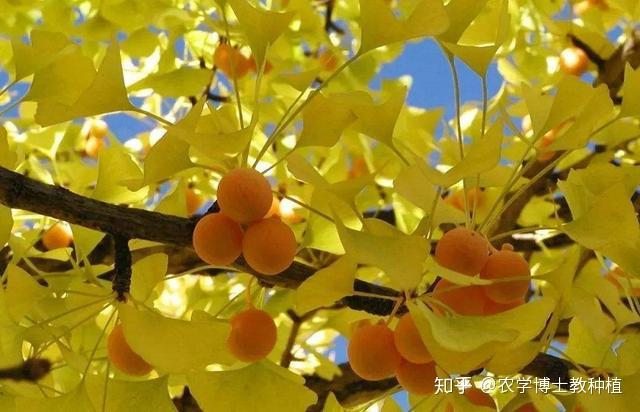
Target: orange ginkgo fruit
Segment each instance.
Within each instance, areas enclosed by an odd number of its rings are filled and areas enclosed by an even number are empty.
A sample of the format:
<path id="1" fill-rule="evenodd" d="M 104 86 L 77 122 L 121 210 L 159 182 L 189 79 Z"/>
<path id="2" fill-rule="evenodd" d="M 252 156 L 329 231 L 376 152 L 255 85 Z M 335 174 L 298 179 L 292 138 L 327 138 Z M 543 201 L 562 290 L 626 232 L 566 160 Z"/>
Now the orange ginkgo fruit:
<path id="1" fill-rule="evenodd" d="M 362 324 L 354 331 L 348 345 L 348 357 L 351 367 L 356 374 L 365 380 L 374 381 L 385 379 L 393 376 L 401 362 L 401 356 L 395 347 L 393 331 L 383 324 Z"/>
<path id="2" fill-rule="evenodd" d="M 197 222 L 193 233 L 192 242 L 197 255 L 204 261 L 212 265 L 226 266 L 235 261 L 240 255 L 242 251 L 243 232 L 241 226 L 223 213 L 212 213 L 204 216 Z"/>
<path id="3" fill-rule="evenodd" d="M 481 189 L 474 187 L 468 190 L 466 195 L 467 199 L 467 210 L 472 211 L 475 205 L 476 208 L 483 206 L 485 198 L 484 193 Z M 464 192 L 461 190 L 450 194 L 445 198 L 445 202 L 462 211 L 465 211 Z"/>
<path id="4" fill-rule="evenodd" d="M 484 314 L 488 299 L 481 286 L 476 285 L 464 286 L 454 284 L 444 279 L 440 279 L 436 285 L 432 293 L 432 297 L 450 308 L 456 313 L 460 315 L 471 316 L 478 316 Z M 434 303 L 434 311 L 437 313 L 443 313 L 442 307 Z"/>
<path id="5" fill-rule="evenodd" d="M 563 50 L 560 55 L 560 70 L 566 74 L 580 76 L 587 70 L 589 63 L 588 55 L 581 49 L 571 45 Z"/>
<path id="6" fill-rule="evenodd" d="M 537 156 L 537 160 L 541 162 L 546 162 L 550 160 L 555 156 L 556 152 L 546 148 L 549 146 L 557 139 L 558 135 L 558 131 L 555 127 L 543 135 L 537 144 L 538 152 Z"/>
<path id="7" fill-rule="evenodd" d="M 105 142 L 103 138 L 93 137 L 95 136 L 89 136 L 86 140 L 84 146 L 84 151 L 87 156 L 92 158 L 97 159 L 101 150 L 104 148 Z"/>
<path id="8" fill-rule="evenodd" d="M 326 71 L 332 72 L 337 69 L 338 63 L 338 59 L 336 55 L 330 50 L 322 50 L 318 55 L 318 61 L 322 69 Z"/>
<path id="9" fill-rule="evenodd" d="M 483 236 L 476 232 L 463 227 L 459 227 L 449 231 L 444 234 L 437 244 L 435 254 L 435 259 L 440 266 L 444 267 L 457 272 L 469 275 L 475 275 L 479 273 L 489 256 L 489 243 Z"/>
<path id="10" fill-rule="evenodd" d="M 217 201 L 221 211 L 231 218 L 240 223 L 248 223 L 256 221 L 264 217 L 272 206 L 273 200 L 273 196 L 269 182 L 262 174 L 251 168 L 238 168 L 229 172 L 223 176 L 219 183 L 217 193 Z"/>
<path id="11" fill-rule="evenodd" d="M 530 270 L 528 262 L 509 245 L 505 244 L 500 251 L 495 252 L 490 255 L 480 274 L 481 278 L 495 281 L 491 284 L 482 286 L 487 297 L 497 303 L 503 304 L 507 304 L 521 301 L 529 289 L 530 279 Z M 515 278 L 512 280 L 507 280 L 510 278 Z"/>
<path id="12" fill-rule="evenodd" d="M 405 313 L 400 319 L 394 330 L 394 340 L 396 348 L 403 358 L 413 363 L 420 364 L 431 362 L 433 359 L 426 347 L 413 320 L 412 316 L 408 313 Z"/>
<path id="13" fill-rule="evenodd" d="M 246 57 L 237 49 L 227 43 L 220 43 L 216 48 L 214 55 L 214 66 L 217 68 L 229 77 L 243 78 L 251 68 Z"/>
<path id="14" fill-rule="evenodd" d="M 44 233 L 41 239 L 44 247 L 48 250 L 53 250 L 55 249 L 69 247 L 73 241 L 73 237 L 72 233 L 70 229 L 66 224 L 60 223 L 56 223 Z"/>
<path id="15" fill-rule="evenodd" d="M 238 359 L 244 362 L 256 362 L 266 357 L 273 349 L 275 345 L 277 337 L 277 328 L 274 321 L 268 313 L 262 310 L 251 307 L 237 313 L 230 319 L 231 327 L 231 331 L 227 339 L 227 346 L 232 354 Z"/>
<path id="16" fill-rule="evenodd" d="M 185 193 L 186 207 L 187 211 L 187 215 L 190 216 L 194 215 L 200 208 L 204 202 L 203 198 L 198 194 L 192 188 L 188 188 Z"/>
<path id="17" fill-rule="evenodd" d="M 249 266 L 257 272 L 264 275 L 275 275 L 287 269 L 292 263 L 296 254 L 297 246 L 295 235 L 289 226 L 276 217 L 271 217 L 251 224 L 244 233 L 244 237 L 242 243 L 242 254 Z"/>
<path id="18" fill-rule="evenodd" d="M 408 392 L 415 395 L 424 396 L 432 394 L 435 392 L 435 386 L 437 375 L 434 362 L 422 364 L 415 364 L 403 359 L 398 367 L 396 371 L 396 377 L 401 386 Z"/>
<path id="19" fill-rule="evenodd" d="M 117 369 L 126 374 L 134 376 L 143 376 L 148 374 L 154 367 L 148 363 L 133 350 L 126 341 L 122 325 L 118 324 L 113 329 L 109 335 L 107 341 L 107 354 L 110 361 Z"/>
<path id="20" fill-rule="evenodd" d="M 101 139 L 105 138 L 107 135 L 109 130 L 108 125 L 104 120 L 100 119 L 94 119 L 90 121 L 89 128 L 88 137 L 93 137 Z"/>

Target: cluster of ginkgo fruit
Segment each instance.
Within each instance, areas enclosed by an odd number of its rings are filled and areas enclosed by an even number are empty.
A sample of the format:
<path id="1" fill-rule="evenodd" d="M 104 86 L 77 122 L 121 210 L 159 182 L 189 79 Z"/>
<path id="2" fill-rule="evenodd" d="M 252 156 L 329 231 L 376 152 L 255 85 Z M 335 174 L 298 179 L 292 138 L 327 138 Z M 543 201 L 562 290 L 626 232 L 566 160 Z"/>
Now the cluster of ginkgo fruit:
<path id="1" fill-rule="evenodd" d="M 486 285 L 459 286 L 442 279 L 435 285 L 432 295 L 439 303 L 433 305 L 435 313 L 443 313 L 441 305 L 461 315 L 489 315 L 504 311 L 524 303 L 530 280 L 530 272 L 528 262 L 510 246 L 505 244 L 501 250 L 495 250 L 484 237 L 475 231 L 461 227 L 446 232 L 436 245 L 435 258 L 439 265 L 446 268 L 468 276 L 478 276 L 493 282 Z M 401 317 L 393 331 L 383 322 L 375 324 L 365 321 L 358 323 L 349 342 L 348 353 L 350 364 L 355 373 L 364 379 L 374 381 L 388 378 L 395 375 L 401 385 L 409 392 L 419 395 L 426 395 L 433 393 L 436 374 L 435 364 L 410 314 L 406 314 Z"/>
<path id="2" fill-rule="evenodd" d="M 217 193 L 217 201 L 220 211 L 207 214 L 198 221 L 193 233 L 193 245 L 196 252 L 202 260 L 212 265 L 228 266 L 242 255 L 247 263 L 253 270 L 262 275 L 275 275 L 287 269 L 293 262 L 297 247 L 295 235 L 289 226 L 280 220 L 274 208 L 274 199 L 268 180 L 261 174 L 252 168 L 237 168 L 226 174 L 219 182 Z"/>
<path id="3" fill-rule="evenodd" d="M 489 315 L 501 312 L 515 307 L 524 303 L 526 294 L 529 288 L 530 278 L 530 269 L 528 263 L 521 255 L 514 251 L 510 244 L 504 244 L 501 250 L 497 250 L 480 234 L 472 230 L 460 227 L 446 232 L 438 242 L 435 251 L 436 262 L 441 266 L 465 275 L 472 276 L 479 275 L 481 279 L 491 280 L 492 284 L 463 286 L 455 285 L 445 279 L 439 280 L 433 290 L 432 297 L 460 315 Z M 435 312 L 441 312 L 441 308 L 434 306 Z"/>
<path id="4" fill-rule="evenodd" d="M 373 381 L 381 380 L 395 376 L 401 386 L 410 393 L 419 396 L 426 396 L 434 393 L 437 374 L 435 362 L 425 345 L 411 316 L 408 312 L 400 318 L 393 331 L 384 323 L 373 324 L 367 321 L 358 323 L 349 342 L 348 351 L 349 362 L 354 372 L 363 379 Z M 464 394 L 468 401 L 475 405 L 494 408 L 495 404 L 491 396 L 474 387 L 470 387 L 465 390 Z M 453 412 L 453 405 L 447 404 L 447 412 Z"/>
<path id="5" fill-rule="evenodd" d="M 108 125 L 104 120 L 98 119 L 93 119 L 88 122 L 86 129 L 84 147 L 85 154 L 89 157 L 97 159 L 100 151 L 101 151 L 105 144 L 105 139 L 108 134 Z"/>

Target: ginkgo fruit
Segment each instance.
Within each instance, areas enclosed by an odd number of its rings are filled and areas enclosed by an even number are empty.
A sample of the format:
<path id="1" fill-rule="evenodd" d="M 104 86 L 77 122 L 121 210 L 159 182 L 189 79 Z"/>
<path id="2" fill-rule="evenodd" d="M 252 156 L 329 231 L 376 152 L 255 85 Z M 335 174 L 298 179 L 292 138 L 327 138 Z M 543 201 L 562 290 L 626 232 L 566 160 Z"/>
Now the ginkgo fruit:
<path id="1" fill-rule="evenodd" d="M 395 373 L 402 360 L 401 356 L 395 347 L 393 331 L 384 324 L 379 323 L 377 324 L 362 324 L 354 331 L 348 345 L 348 358 L 351 367 L 356 374 L 365 380 L 374 381 L 392 377 Z"/>
<path id="2" fill-rule="evenodd" d="M 235 314 L 230 320 L 231 330 L 226 342 L 229 350 L 237 359 L 249 363 L 258 361 L 265 358 L 273 349 L 275 345 L 277 337 L 277 328 L 273 319 L 266 311 L 251 307 Z"/>
<path id="3" fill-rule="evenodd" d="M 424 396 L 432 394 L 435 392 L 435 382 L 437 377 L 437 373 L 435 367 L 435 362 L 426 363 L 424 364 L 415 364 L 403 359 L 398 367 L 396 371 L 396 377 L 400 385 L 408 392 L 415 395 Z"/>
<path id="4" fill-rule="evenodd" d="M 190 216 L 196 213 L 200 208 L 204 202 L 202 197 L 198 194 L 192 188 L 188 188 L 185 193 L 187 215 Z"/>
<path id="5" fill-rule="evenodd" d="M 467 191 L 466 195 L 467 201 L 467 210 L 472 211 L 475 205 L 476 208 L 481 207 L 484 203 L 485 198 L 484 193 L 481 189 L 473 187 Z M 445 201 L 457 209 L 464 211 L 465 209 L 465 205 L 464 198 L 465 196 L 463 191 L 458 191 L 451 194 L 445 198 Z"/>
<path id="6" fill-rule="evenodd" d="M 488 297 L 496 303 L 507 304 L 521 300 L 528 290 L 530 281 L 530 270 L 528 262 L 509 245 L 505 244 L 501 250 L 491 254 L 488 259 L 480 274 L 481 278 L 496 281 L 489 285 L 483 285 L 484 291 Z M 516 278 L 518 279 L 508 280 L 510 278 Z"/>
<path id="7" fill-rule="evenodd" d="M 118 324 L 113 329 L 109 335 L 107 341 L 107 354 L 110 361 L 117 369 L 126 374 L 134 376 L 143 376 L 148 374 L 154 367 L 148 363 L 132 349 L 126 340 L 122 325 Z"/>
<path id="8" fill-rule="evenodd" d="M 331 72 L 337 69 L 338 63 L 338 59 L 336 55 L 330 50 L 324 50 L 319 53 L 318 57 L 318 61 L 322 69 Z"/>
<path id="9" fill-rule="evenodd" d="M 255 170 L 250 168 L 237 168 L 227 173 L 219 182 L 217 194 L 217 201 L 221 211 L 231 218 L 240 223 L 248 223 L 256 221 L 265 216 L 271 207 L 273 200 L 273 196 L 269 182 L 264 176 Z"/>
<path id="10" fill-rule="evenodd" d="M 263 219 L 250 225 L 245 232 L 242 242 L 242 253 L 249 266 L 257 272 L 264 275 L 275 275 L 287 269 L 292 263 L 296 254 L 297 246 L 295 235 L 289 226 L 276 217 Z"/>
<path id="11" fill-rule="evenodd" d="M 214 65 L 226 75 L 229 77 L 233 77 L 240 78 L 245 76 L 251 68 L 246 57 L 237 49 L 227 43 L 220 43 L 216 48 L 214 55 Z"/>
<path id="12" fill-rule="evenodd" d="M 508 303 L 504 304 L 495 302 L 491 299 L 487 299 L 483 311 L 483 315 L 491 315 L 504 312 L 522 305 L 526 303 L 524 298 Z"/>
<path id="13" fill-rule="evenodd" d="M 361 156 L 358 156 L 353 159 L 350 167 L 348 173 L 348 178 L 354 179 L 365 175 L 368 173 L 368 169 L 365 158 Z"/>
<path id="14" fill-rule="evenodd" d="M 444 267 L 457 272 L 468 275 L 475 275 L 479 273 L 489 256 L 489 243 L 483 236 L 476 232 L 462 227 L 458 227 L 449 231 L 444 234 L 437 244 L 435 254 L 435 258 L 438 264 Z"/>
<path id="15" fill-rule="evenodd" d="M 464 393 L 464 397 L 471 403 L 476 406 L 490 408 L 495 410 L 495 402 L 491 396 L 481 390 L 474 387 L 470 387 L 465 389 Z M 445 412 L 454 412 L 454 406 L 450 403 L 446 406 Z"/>
<path id="16" fill-rule="evenodd" d="M 605 10 L 609 7 L 604 0 L 583 0 L 574 4 L 573 8 L 573 12 L 577 15 L 581 15 L 585 13 L 595 9 Z"/>
<path id="17" fill-rule="evenodd" d="M 53 250 L 55 249 L 69 247 L 73 241 L 72 231 L 63 223 L 56 223 L 44 233 L 41 239 L 44 247 L 48 250 Z"/>
<path id="18" fill-rule="evenodd" d="M 566 74 L 580 76 L 587 70 L 589 63 L 588 57 L 582 49 L 571 45 L 563 50 L 560 55 L 560 70 Z"/>
<path id="19" fill-rule="evenodd" d="M 96 159 L 98 158 L 100 152 L 103 148 L 105 144 L 104 139 L 93 136 L 89 136 L 86 140 L 84 146 L 84 150 L 87 156 Z"/>
<path id="20" fill-rule="evenodd" d="M 539 141 L 537 145 L 539 151 L 537 156 L 537 160 L 541 162 L 545 162 L 551 160 L 555 155 L 555 151 L 547 150 L 547 147 L 551 145 L 558 137 L 558 129 L 554 128 L 545 133 Z"/>
<path id="21" fill-rule="evenodd" d="M 102 139 L 106 137 L 108 133 L 108 124 L 104 120 L 100 119 L 93 119 L 90 123 L 89 129 L 88 136 L 97 138 Z"/>
<path id="22" fill-rule="evenodd" d="M 481 286 L 475 285 L 465 286 L 457 285 L 445 279 L 440 279 L 436 285 L 432 293 L 432 297 L 450 308 L 456 313 L 460 315 L 473 316 L 484 314 L 485 306 L 488 300 Z M 433 304 L 435 313 L 443 313 L 441 305 Z"/>
<path id="23" fill-rule="evenodd" d="M 421 364 L 431 362 L 433 359 L 426 347 L 415 324 L 411 315 L 408 313 L 402 316 L 399 321 L 394 330 L 394 340 L 396 348 L 402 357 L 412 363 Z"/>
<path id="24" fill-rule="evenodd" d="M 197 255 L 204 261 L 212 265 L 226 266 L 232 263 L 241 255 L 242 251 L 243 232 L 241 226 L 236 222 L 221 212 L 208 214 L 201 218 L 196 224 L 192 237 L 193 245 Z"/>

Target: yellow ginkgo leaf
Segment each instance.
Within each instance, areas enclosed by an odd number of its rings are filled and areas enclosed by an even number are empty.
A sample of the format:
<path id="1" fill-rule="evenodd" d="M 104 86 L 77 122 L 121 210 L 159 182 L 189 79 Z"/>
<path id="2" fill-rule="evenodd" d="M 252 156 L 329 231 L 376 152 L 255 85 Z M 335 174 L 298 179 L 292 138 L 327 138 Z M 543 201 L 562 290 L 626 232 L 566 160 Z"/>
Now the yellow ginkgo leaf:
<path id="1" fill-rule="evenodd" d="M 5 205 L 0 205 L 0 248 L 4 246 L 8 242 L 10 237 L 13 224 L 13 219 L 11 209 L 4 206 Z"/>
<path id="2" fill-rule="evenodd" d="M 34 73 L 47 66 L 57 58 L 61 52 L 77 47 L 63 33 L 46 31 L 35 29 L 30 34 L 31 45 L 27 45 L 18 39 L 12 41 L 13 56 L 15 73 L 15 79 L 19 80 Z"/>
<path id="3" fill-rule="evenodd" d="M 438 35 L 437 37 L 440 41 L 444 41 L 450 43 L 457 43 L 464 32 L 469 26 L 483 10 L 488 1 L 489 0 L 451 0 L 445 5 L 446 12 L 449 17 L 450 23 L 446 31 Z"/>
<path id="4" fill-rule="evenodd" d="M 611 343 L 615 338 L 613 334 L 600 337 L 594 337 L 589 328 L 585 325 L 592 320 L 584 320 L 579 317 L 573 317 L 569 324 L 569 337 L 567 347 L 565 352 L 568 357 L 578 364 L 610 369 L 615 368 L 617 361 Z"/>
<path id="5" fill-rule="evenodd" d="M 479 348 L 483 345 L 492 342 L 501 342 L 502 348 L 513 348 L 533 339 L 543 330 L 549 317 L 555 306 L 555 300 L 548 298 L 541 298 L 510 310 L 493 315 L 480 317 L 476 316 L 460 316 L 446 317 L 437 315 L 423 306 L 422 314 L 427 318 L 434 338 L 444 347 L 452 351 L 468 352 Z"/>
<path id="6" fill-rule="evenodd" d="M 9 169 L 13 169 L 15 165 L 17 160 L 17 154 L 10 150 L 9 145 L 8 137 L 6 129 L 2 126 L 0 126 L 0 166 Z"/>
<path id="7" fill-rule="evenodd" d="M 92 412 L 95 410 L 91 402 L 84 384 L 79 384 L 76 389 L 61 396 L 55 397 L 40 397 L 36 398 L 24 397 L 15 397 L 16 411 L 43 412 L 56 412 L 83 411 Z"/>
<path id="8" fill-rule="evenodd" d="M 38 302 L 49 294 L 48 289 L 37 282 L 35 278 L 14 264 L 9 264 L 6 269 L 7 284 L 5 294 L 7 309 L 12 318 L 17 322 L 21 321 L 22 319 Z"/>
<path id="9" fill-rule="evenodd" d="M 360 132 L 367 135 L 372 138 L 383 143 L 391 148 L 395 148 L 393 141 L 395 126 L 404 105 L 408 90 L 406 86 L 402 85 L 397 85 L 390 91 L 386 101 L 380 104 L 364 103 L 352 105 L 352 110 L 357 119 L 354 128 Z"/>
<path id="10" fill-rule="evenodd" d="M 542 349 L 540 342 L 534 341 L 530 341 L 513 348 L 499 349 L 489 362 L 485 367 L 489 371 L 498 375 L 510 375 L 518 373 L 527 365 L 534 360 L 536 356 Z"/>
<path id="11" fill-rule="evenodd" d="M 320 92 L 306 107 L 303 112 L 303 128 L 297 143 L 297 147 L 315 146 L 332 147 L 337 143 L 343 132 L 356 118 L 351 109 L 350 105 L 343 101 L 343 96 L 336 94 L 326 96 Z"/>
<path id="12" fill-rule="evenodd" d="M 100 242 L 104 238 L 105 234 L 101 232 L 78 225 L 71 225 L 74 247 L 77 255 L 80 260 L 88 256 Z"/>
<path id="13" fill-rule="evenodd" d="M 361 55 L 380 46 L 389 45 L 399 42 L 437 35 L 445 31 L 449 24 L 449 18 L 444 7 L 442 0 L 421 0 L 406 19 L 400 20 L 395 17 L 388 3 L 383 0 L 360 0 L 360 22 L 362 34 L 360 48 L 357 54 Z"/>
<path id="14" fill-rule="evenodd" d="M 145 257 L 135 262 L 132 266 L 131 288 L 130 293 L 136 299 L 141 302 L 145 302 L 150 296 L 155 286 L 165 277 L 168 265 L 168 255 L 161 253 L 157 253 Z"/>
<path id="15" fill-rule="evenodd" d="M 500 120 L 492 125 L 483 138 L 475 142 L 471 147 L 462 160 L 444 174 L 428 166 L 422 162 L 419 163 L 422 171 L 430 182 L 437 184 L 443 187 L 449 187 L 463 179 L 475 176 L 483 172 L 489 171 L 499 163 L 501 154 L 501 148 L 503 137 L 503 124 Z"/>
<path id="16" fill-rule="evenodd" d="M 173 412 L 176 410 L 171 398 L 167 390 L 168 380 L 168 376 L 142 381 L 134 381 L 111 379 L 108 382 L 108 386 L 104 385 L 105 379 L 104 375 L 88 375 L 85 383 L 89 397 L 96 411 L 115 412 L 126 410 L 150 411 L 163 412 Z"/>
<path id="17" fill-rule="evenodd" d="M 251 4 L 246 0 L 227 0 L 243 29 L 247 37 L 259 68 L 266 57 L 267 48 L 272 44 L 284 33 L 295 14 L 294 12 L 276 12 L 264 9 L 260 6 L 255 6 Z"/>
<path id="18" fill-rule="evenodd" d="M 628 325 L 640 322 L 640 316 L 628 308 L 621 299 L 618 290 L 614 284 L 603 277 L 600 272 L 600 265 L 595 261 L 590 261 L 583 269 L 574 282 L 574 286 L 590 294 L 604 304 L 608 311 L 615 319 L 618 329 L 621 329 Z"/>
<path id="19" fill-rule="evenodd" d="M 135 83 L 129 87 L 129 90 L 134 91 L 146 89 L 152 89 L 154 92 L 163 96 L 173 97 L 196 96 L 201 96 L 212 76 L 211 70 L 203 69 L 194 67 L 184 66 L 176 70 L 164 73 L 153 74 Z"/>
<path id="20" fill-rule="evenodd" d="M 640 90 L 640 67 L 634 70 L 628 62 L 625 67 L 624 82 L 622 89 L 623 101 L 619 117 L 635 116 L 640 115 L 640 96 L 636 90 Z"/>
<path id="21" fill-rule="evenodd" d="M 509 18 L 508 1 L 504 0 L 490 0 L 486 7 L 486 12 L 481 13 L 455 42 L 442 41 L 449 53 L 459 58 L 463 61 L 480 76 L 484 76 L 498 49 L 505 41 L 509 33 Z M 461 18 L 457 23 L 466 23 L 465 19 Z M 470 6 L 470 11 L 475 9 L 475 6 Z"/>
<path id="22" fill-rule="evenodd" d="M 140 181 L 143 177 L 142 172 L 131 156 L 120 147 L 111 147 L 100 150 L 98 165 L 98 176 L 96 185 L 91 196 L 98 200 L 114 203 L 135 203 L 141 201 L 147 197 L 147 189 L 143 188 L 135 192 L 128 189 L 125 185 L 128 182 L 133 182 Z"/>
<path id="23" fill-rule="evenodd" d="M 174 189 L 160 200 L 155 208 L 155 211 L 166 214 L 183 217 L 187 217 L 187 203 L 186 196 L 187 186 L 184 179 L 180 179 Z"/>
<path id="24" fill-rule="evenodd" d="M 161 373 L 184 373 L 196 369 L 204 369 L 207 365 L 216 363 L 231 364 L 236 361 L 226 347 L 226 339 L 230 331 L 230 327 L 228 323 L 204 315 L 190 321 L 168 318 L 147 310 L 140 311 L 128 305 L 122 304 L 117 307 L 122 322 L 126 339 L 132 349 Z"/>
<path id="25" fill-rule="evenodd" d="M 317 401 L 317 395 L 305 386 L 303 377 L 268 361 L 262 361 L 245 367 L 241 369 L 217 372 L 203 372 L 188 374 L 187 379 L 190 388 L 199 405 L 205 410 L 213 412 L 240 411 L 252 411 L 275 412 L 287 411 L 294 412 L 304 412 L 311 405 Z"/>
<path id="26" fill-rule="evenodd" d="M 408 235 L 380 220 L 370 219 L 365 220 L 365 227 L 368 231 L 358 231 L 347 228 L 340 220 L 336 218 L 336 226 L 347 257 L 358 263 L 374 266 L 384 271 L 389 277 L 391 282 L 397 289 L 410 290 L 418 286 L 424 272 L 424 266 L 430 250 L 428 243 L 423 237 L 415 235 Z"/>
<path id="27" fill-rule="evenodd" d="M 462 352 L 449 349 L 440 343 L 434 336 L 428 319 L 425 315 L 425 311 L 430 311 L 421 301 L 408 301 L 407 306 L 422 339 L 437 365 L 445 370 L 449 373 L 459 373 L 463 374 L 476 369 L 481 366 L 493 356 L 499 347 L 498 341 L 493 341 L 483 344 L 474 350 Z"/>
<path id="28" fill-rule="evenodd" d="M 65 62 L 63 73 L 46 69 L 35 74 L 32 88 L 25 99 L 33 100 L 38 102 L 35 119 L 41 126 L 46 126 L 80 117 L 84 117 L 113 112 L 131 110 L 133 107 L 129 101 L 124 83 L 118 43 L 114 40 L 108 48 L 98 71 L 95 74 L 92 63 L 90 68 L 86 65 L 86 61 L 79 56 L 75 57 L 73 61 Z M 47 97 L 47 90 L 52 87 L 50 82 L 56 82 L 60 76 L 64 76 L 65 82 L 56 87 L 68 89 L 63 92 L 72 94 L 78 98 L 59 101 Z M 91 80 L 88 84 L 76 81 L 83 77 Z M 38 85 L 39 94 L 35 94 L 34 88 Z"/>
<path id="29" fill-rule="evenodd" d="M 205 100 L 203 97 L 187 114 L 187 115 L 176 124 L 170 127 L 160 140 L 156 144 L 152 146 L 145 159 L 144 166 L 144 180 L 140 186 L 158 181 L 173 175 L 178 172 L 189 168 L 193 166 L 189 156 L 190 145 L 182 138 L 190 133 L 194 133 L 196 128 L 204 106 Z"/>
<path id="30" fill-rule="evenodd" d="M 341 257 L 329 266 L 318 271 L 302 283 L 296 291 L 296 309 L 301 313 L 305 313 L 311 310 L 324 306 L 330 306 L 340 299 L 353 293 L 353 286 L 357 265 L 346 257 Z"/>
<path id="31" fill-rule="evenodd" d="M 251 141 L 257 124 L 258 116 L 252 116 L 250 124 L 247 127 L 239 129 L 235 128 L 231 129 L 224 124 L 227 120 L 223 118 L 227 113 L 226 108 L 215 109 L 208 105 L 210 113 L 200 118 L 195 131 L 187 129 L 177 129 L 176 132 L 180 139 L 188 143 L 202 154 L 211 158 L 215 158 L 226 155 L 233 155 L 239 153 L 246 148 Z"/>
<path id="32" fill-rule="evenodd" d="M 562 230 L 577 242 L 588 248 L 596 250 L 617 244 L 630 246 L 634 246 L 640 238 L 640 230 L 634 208 L 623 185 L 619 182 L 596 197 L 588 211 L 577 219 L 562 226 Z"/>

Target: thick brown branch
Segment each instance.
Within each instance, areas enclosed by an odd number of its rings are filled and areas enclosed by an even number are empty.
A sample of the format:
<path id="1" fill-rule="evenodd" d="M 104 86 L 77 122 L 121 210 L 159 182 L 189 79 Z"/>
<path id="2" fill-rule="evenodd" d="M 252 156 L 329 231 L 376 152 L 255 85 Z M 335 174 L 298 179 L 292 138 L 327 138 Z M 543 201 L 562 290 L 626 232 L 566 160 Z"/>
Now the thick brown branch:
<path id="1" fill-rule="evenodd" d="M 34 382 L 42 378 L 49 373 L 51 366 L 50 360 L 44 359 L 39 359 L 33 358 L 25 361 L 20 365 L 12 368 L 0 369 L 0 379 L 8 379 L 18 381 L 29 381 Z"/>
<path id="2" fill-rule="evenodd" d="M 0 167 L 0 202 L 6 206 L 30 211 L 108 233 L 115 233 L 130 239 L 144 239 L 158 242 L 175 247 L 169 254 L 172 273 L 177 273 L 203 264 L 191 248 L 191 238 L 195 220 L 166 215 L 160 213 L 111 204 L 88 198 L 74 193 L 62 187 L 49 185 Z M 250 269 L 242 258 L 233 264 L 236 269 L 256 276 L 265 286 L 277 286 L 295 289 L 305 280 L 314 274 L 316 269 L 310 266 L 296 262 L 283 273 L 273 276 L 263 276 Z M 364 310 L 376 314 L 387 311 L 391 301 L 377 298 L 355 296 L 344 299 L 346 305 L 358 310 Z M 393 297 L 397 296 L 398 292 L 388 288 L 357 280 L 354 284 L 354 289 L 358 291 Z"/>
<path id="3" fill-rule="evenodd" d="M 55 218 L 107 233 L 120 233 L 125 234 L 130 238 L 144 239 L 158 242 L 183 246 L 190 244 L 194 222 L 190 220 L 120 205 L 115 205 L 81 196 L 59 186 L 49 185 L 0 167 L 0 202 L 8 207 L 26 210 Z"/>
<path id="4" fill-rule="evenodd" d="M 115 262 L 114 276 L 112 280 L 112 289 L 117 295 L 117 299 L 120 301 L 126 301 L 126 295 L 130 290 L 132 270 L 132 256 L 128 244 L 129 240 L 127 237 L 117 234 L 113 235 L 114 240 L 115 256 L 114 254 Z"/>

